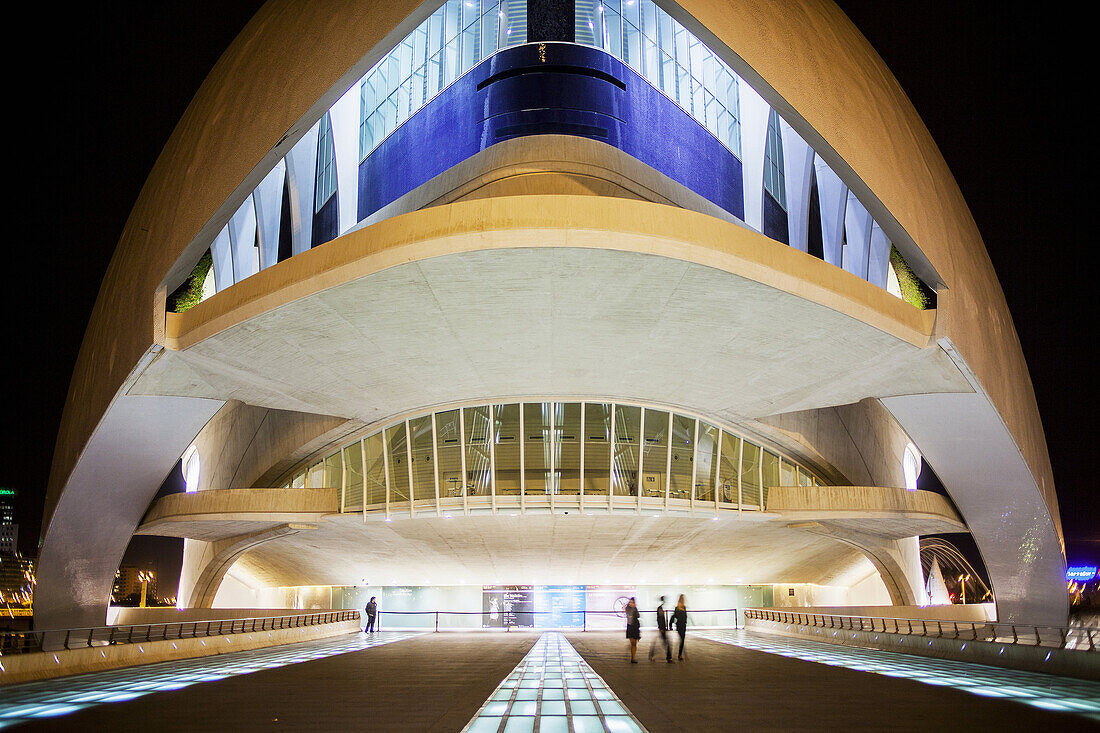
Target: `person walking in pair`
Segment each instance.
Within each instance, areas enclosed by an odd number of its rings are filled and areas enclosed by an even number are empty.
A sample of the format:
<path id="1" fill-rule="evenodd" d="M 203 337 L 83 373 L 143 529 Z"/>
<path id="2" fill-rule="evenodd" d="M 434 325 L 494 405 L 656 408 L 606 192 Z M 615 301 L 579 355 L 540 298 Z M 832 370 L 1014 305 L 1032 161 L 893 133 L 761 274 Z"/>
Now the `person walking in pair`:
<path id="1" fill-rule="evenodd" d="M 664 607 L 665 600 L 665 596 L 659 596 L 660 603 L 657 608 L 656 613 L 657 627 L 658 633 L 652 642 L 649 654 L 649 659 L 652 663 L 655 659 L 655 653 L 658 642 L 663 644 L 666 654 L 666 661 L 672 664 L 671 648 L 668 638 L 668 621 Z"/>
<path id="2" fill-rule="evenodd" d="M 679 646 L 678 657 L 679 661 L 683 661 L 684 657 L 684 649 L 687 625 L 687 618 L 686 603 L 684 594 L 680 594 L 678 601 L 672 615 L 671 624 L 675 629 L 679 636 Z"/>
<path id="3" fill-rule="evenodd" d="M 626 636 L 630 645 L 630 663 L 637 663 L 636 657 L 638 640 L 640 640 L 640 613 L 636 604 L 635 598 L 631 596 L 624 610 L 626 618 Z"/>

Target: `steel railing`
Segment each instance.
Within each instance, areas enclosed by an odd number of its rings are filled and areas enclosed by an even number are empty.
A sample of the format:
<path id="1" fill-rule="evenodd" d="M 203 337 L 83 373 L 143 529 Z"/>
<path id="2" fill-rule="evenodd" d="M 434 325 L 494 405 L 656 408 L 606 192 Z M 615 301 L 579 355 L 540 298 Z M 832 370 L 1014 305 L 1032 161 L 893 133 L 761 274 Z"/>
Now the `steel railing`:
<path id="1" fill-rule="evenodd" d="M 537 616 L 556 616 L 570 618 L 573 622 L 559 628 L 577 628 L 576 618 L 580 620 L 580 629 L 587 632 L 589 616 L 624 618 L 622 612 L 614 611 L 578 610 L 574 611 L 496 611 L 498 618 L 494 620 L 492 612 L 482 611 L 398 611 L 388 610 L 377 614 L 375 629 L 381 629 L 383 615 L 394 617 L 422 616 L 433 616 L 435 632 L 440 631 L 440 619 L 451 616 L 464 617 L 481 616 L 482 620 L 481 629 L 501 629 L 508 632 L 515 628 L 558 628 L 551 626 L 535 626 L 534 622 Z M 710 613 L 732 614 L 732 627 L 738 627 L 738 608 L 726 608 L 724 609 L 692 609 L 688 614 L 689 626 L 694 626 L 692 615 Z M 656 609 L 640 611 L 644 626 L 655 626 L 655 617 Z M 471 626 L 456 627 L 443 625 L 443 629 L 458 628 L 479 628 Z M 666 609 L 666 613 L 671 620 L 671 609 Z M 528 616 L 531 623 L 526 623 Z"/>
<path id="2" fill-rule="evenodd" d="M 234 619 L 206 620 L 48 630 L 0 632 L 0 654 L 13 654 L 51 650 L 84 648 L 88 647 L 217 636 L 271 631 L 356 620 L 361 616 L 359 610 L 345 610 L 303 614 Z"/>
<path id="3" fill-rule="evenodd" d="M 744 616 L 746 621 L 755 620 L 848 631 L 902 634 L 915 636 L 1047 647 L 1093 652 L 1097 652 L 1100 639 L 1100 628 L 1088 627 L 1054 626 L 898 618 L 837 615 L 763 609 L 745 609 Z"/>

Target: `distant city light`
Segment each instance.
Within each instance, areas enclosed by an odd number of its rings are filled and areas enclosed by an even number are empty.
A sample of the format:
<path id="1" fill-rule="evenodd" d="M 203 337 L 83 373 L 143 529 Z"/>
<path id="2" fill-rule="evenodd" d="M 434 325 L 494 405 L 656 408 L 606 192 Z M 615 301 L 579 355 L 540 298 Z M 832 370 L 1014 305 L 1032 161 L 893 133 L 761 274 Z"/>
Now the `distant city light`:
<path id="1" fill-rule="evenodd" d="M 1097 566 L 1089 566 L 1084 565 L 1080 566 L 1072 566 L 1067 568 L 1066 575 L 1067 581 L 1090 581 L 1094 579 L 1100 570 Z"/>

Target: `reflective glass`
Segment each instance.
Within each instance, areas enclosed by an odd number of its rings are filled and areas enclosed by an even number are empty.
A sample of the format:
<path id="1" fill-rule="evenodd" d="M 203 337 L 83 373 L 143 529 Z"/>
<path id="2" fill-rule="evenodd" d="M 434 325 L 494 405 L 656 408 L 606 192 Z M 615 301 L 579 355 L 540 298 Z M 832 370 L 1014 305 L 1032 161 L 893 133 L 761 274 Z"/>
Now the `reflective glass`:
<path id="1" fill-rule="evenodd" d="M 461 497 L 463 483 L 461 475 L 461 442 L 459 416 L 459 410 L 448 410 L 436 414 L 436 440 L 441 497 Z"/>
<path id="2" fill-rule="evenodd" d="M 435 474 L 433 460 L 433 438 L 431 420 L 431 415 L 410 419 L 409 424 L 412 443 L 412 460 L 414 499 L 419 500 L 435 500 Z"/>
<path id="3" fill-rule="evenodd" d="M 367 437 L 364 441 L 366 460 L 364 475 L 365 489 L 365 500 L 368 506 L 386 503 L 385 459 L 383 453 L 384 445 L 382 433 L 377 433 Z"/>
<path id="4" fill-rule="evenodd" d="M 310 467 L 307 476 L 307 481 L 306 486 L 310 488 L 320 488 L 324 486 L 324 464 L 319 461 Z"/>
<path id="5" fill-rule="evenodd" d="M 610 438 L 611 405 L 606 403 L 586 403 L 584 415 L 584 473 L 583 478 L 585 495 L 607 495 L 609 490 Z"/>
<path id="6" fill-rule="evenodd" d="M 579 466 L 581 433 L 580 428 L 580 403 L 555 403 L 554 409 L 555 438 L 554 443 L 557 492 L 563 494 L 578 494 L 580 490 L 580 481 Z"/>
<path id="7" fill-rule="evenodd" d="M 719 490 L 719 501 L 736 504 L 739 496 L 738 490 L 741 441 L 739 437 L 725 432 L 722 437 L 721 452 L 719 462 L 718 486 Z"/>
<path id="8" fill-rule="evenodd" d="M 291 482 L 291 488 L 301 488 L 305 487 L 306 483 L 306 473 L 302 472 L 294 476 Z"/>
<path id="9" fill-rule="evenodd" d="M 550 446 L 550 402 L 536 402 L 523 404 L 524 460 L 525 488 L 526 494 L 549 494 Z"/>
<path id="10" fill-rule="evenodd" d="M 744 441 L 741 471 L 742 504 L 748 506 L 760 506 L 760 460 L 761 448 L 751 443 Z"/>
<path id="11" fill-rule="evenodd" d="M 363 471 L 362 448 L 361 443 L 357 442 L 344 448 L 344 463 L 346 475 L 343 503 L 345 508 L 357 508 L 362 506 L 363 496 Z"/>
<path id="12" fill-rule="evenodd" d="M 763 502 L 766 506 L 767 494 L 767 489 L 779 485 L 779 459 L 777 455 L 764 449 L 762 456 L 762 468 L 763 480 L 761 489 Z"/>
<path id="13" fill-rule="evenodd" d="M 491 492 L 491 478 L 490 474 L 491 460 L 489 412 L 489 406 L 479 406 L 464 409 L 464 415 L 466 435 L 466 490 L 468 496 L 489 496 Z"/>
<path id="14" fill-rule="evenodd" d="M 669 412 L 646 408 L 644 415 L 644 434 L 642 470 L 642 496 L 664 497 L 666 488 L 666 473 L 668 466 L 668 444 Z"/>
<path id="15" fill-rule="evenodd" d="M 784 486 L 793 486 L 797 485 L 797 470 L 795 465 L 788 460 L 782 459 L 780 466 L 780 481 L 779 485 Z"/>
<path id="16" fill-rule="evenodd" d="M 324 486 L 327 488 L 341 488 L 343 471 L 341 454 L 338 450 L 338 452 L 327 457 L 324 462 Z"/>
<path id="17" fill-rule="evenodd" d="M 409 485 L 408 462 L 406 447 L 406 435 L 404 422 L 386 429 L 385 434 L 388 454 L 389 470 L 390 503 L 409 501 Z"/>
<path id="18" fill-rule="evenodd" d="M 614 494 L 622 496 L 637 496 L 637 475 L 641 408 L 631 406 L 615 405 L 614 438 L 614 453 L 612 478 Z"/>
<path id="19" fill-rule="evenodd" d="M 719 428 L 700 421 L 699 428 L 699 436 L 696 455 L 697 466 L 696 473 L 696 493 L 695 497 L 697 501 L 711 502 L 715 501 L 714 488 L 714 478 L 718 449 Z"/>
<path id="20" fill-rule="evenodd" d="M 520 405 L 514 404 L 495 405 L 494 416 L 496 427 L 495 439 L 496 489 L 498 495 L 518 495 L 521 489 L 520 470 L 520 456 L 521 444 L 519 427 Z"/>
<path id="21" fill-rule="evenodd" d="M 673 420 L 673 430 L 671 438 L 672 450 L 670 476 L 670 498 L 683 499 L 689 499 L 693 496 L 692 481 L 695 441 L 694 437 L 695 425 L 695 419 L 676 414 Z"/>

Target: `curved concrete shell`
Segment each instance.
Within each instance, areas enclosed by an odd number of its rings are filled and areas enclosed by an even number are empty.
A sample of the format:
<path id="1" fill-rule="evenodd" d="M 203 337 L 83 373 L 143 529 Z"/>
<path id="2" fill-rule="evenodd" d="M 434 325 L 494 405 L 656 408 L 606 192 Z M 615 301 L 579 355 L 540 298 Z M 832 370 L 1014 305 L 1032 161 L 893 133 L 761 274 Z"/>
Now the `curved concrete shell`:
<path id="1" fill-rule="evenodd" d="M 937 310 L 920 312 L 856 276 L 731 222 L 639 165 L 620 167 L 614 179 L 571 168 L 546 170 L 557 177 L 497 178 L 466 201 L 404 199 L 409 214 L 376 222 L 267 268 L 274 244 L 265 245 L 261 271 L 180 316 L 165 313 L 165 300 L 222 228 L 263 240 L 272 193 L 260 183 L 299 176 L 289 152 L 358 79 L 437 7 L 434 3 L 364 0 L 335 5 L 271 0 L 253 19 L 212 71 L 162 152 L 135 206 L 103 283 L 75 369 L 52 467 L 36 593 L 36 625 L 50 627 L 102 624 L 111 582 L 124 549 L 166 473 L 226 401 L 236 399 L 258 408 L 309 413 L 295 446 L 272 437 L 280 452 L 253 472 L 257 480 L 348 420 L 367 423 L 449 402 L 529 395 L 604 395 L 681 405 L 748 426 L 832 473 L 835 483 L 872 482 L 855 472 L 890 473 L 877 465 L 895 455 L 893 432 L 908 436 L 935 469 L 977 542 L 990 574 L 1001 620 L 1059 624 L 1065 620 L 1064 568 L 1056 494 L 1032 387 L 1007 306 L 978 231 L 943 158 L 889 70 L 838 8 L 825 0 L 777 4 L 760 0 L 699 0 L 660 4 L 746 81 L 813 150 L 936 293 Z M 580 369 L 546 358 L 533 373 L 515 379 L 522 334 L 507 317 L 486 326 L 503 348 L 498 370 L 476 384 L 423 359 L 433 348 L 471 342 L 490 313 L 470 310 L 466 327 L 450 331 L 434 320 L 399 352 L 380 347 L 375 368 L 404 369 L 404 386 L 355 382 L 359 363 L 276 375 L 268 369 L 284 352 L 271 347 L 281 328 L 302 337 L 287 350 L 306 348 L 301 326 L 316 320 L 334 337 L 345 313 L 368 317 L 357 305 L 385 295 L 425 308 L 433 280 L 463 284 L 463 273 L 492 270 L 525 290 L 503 294 L 496 304 L 507 316 L 531 293 L 580 299 L 583 277 L 597 294 L 632 276 L 641 294 L 666 285 L 667 310 L 648 314 L 641 299 L 620 301 L 637 319 L 594 320 L 582 307 L 540 308 L 544 337 L 582 360 Z M 715 338 L 692 339 L 691 325 L 714 329 L 749 315 L 756 344 L 768 329 L 791 328 L 794 352 L 723 350 Z M 621 380 L 591 353 L 618 332 L 631 348 L 652 341 L 664 349 L 652 363 L 638 364 Z M 844 445 L 821 427 L 833 420 L 866 426 L 866 440 Z M 706 314 L 676 308 L 677 299 L 715 304 Z M 687 386 L 671 357 L 697 366 Z M 221 565 L 249 551 L 239 542 L 221 554 Z M 752 375 L 754 391 L 730 388 L 744 374 Z M 896 473 L 880 482 L 900 486 Z M 338 398 L 355 392 L 358 404 Z"/>

